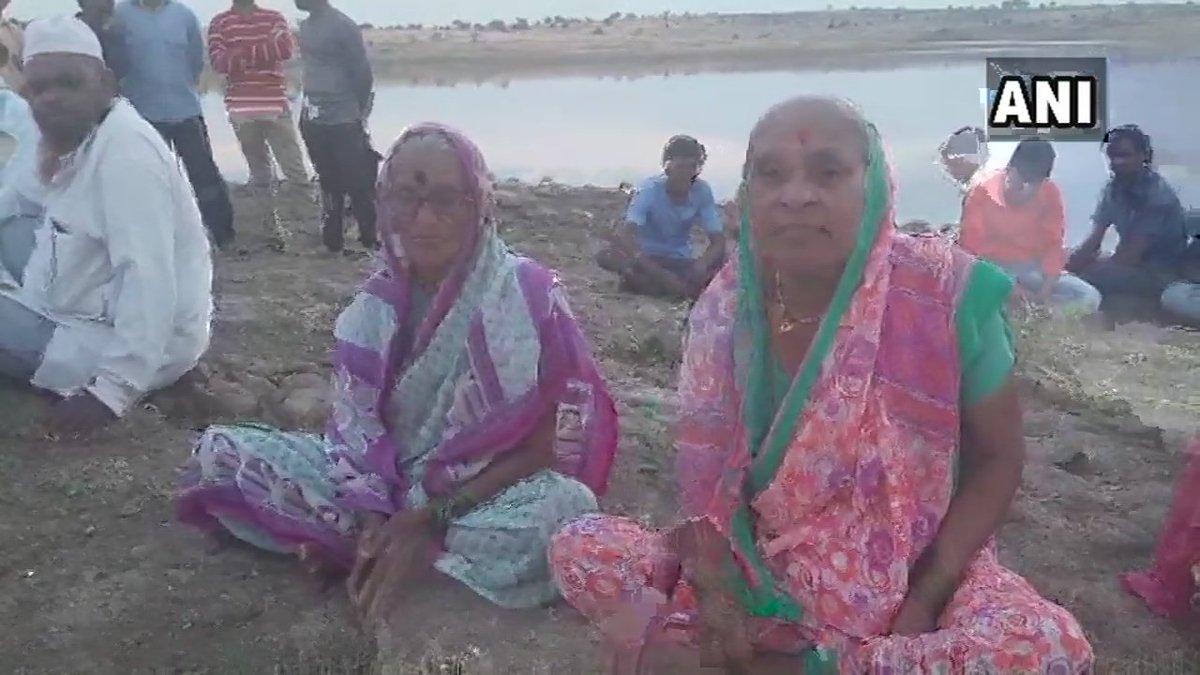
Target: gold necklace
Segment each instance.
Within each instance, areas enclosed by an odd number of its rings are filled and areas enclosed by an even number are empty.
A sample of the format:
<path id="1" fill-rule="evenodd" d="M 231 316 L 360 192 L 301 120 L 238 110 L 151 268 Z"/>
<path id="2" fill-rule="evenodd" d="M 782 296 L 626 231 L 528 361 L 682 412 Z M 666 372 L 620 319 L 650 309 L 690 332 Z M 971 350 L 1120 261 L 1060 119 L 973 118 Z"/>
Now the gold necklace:
<path id="1" fill-rule="evenodd" d="M 823 319 L 823 314 L 819 314 L 815 316 L 796 318 L 792 317 L 783 300 L 781 274 L 776 273 L 775 278 L 775 301 L 781 317 L 777 327 L 780 334 L 786 334 L 796 329 L 797 326 L 804 325 L 811 325 L 819 323 Z"/>

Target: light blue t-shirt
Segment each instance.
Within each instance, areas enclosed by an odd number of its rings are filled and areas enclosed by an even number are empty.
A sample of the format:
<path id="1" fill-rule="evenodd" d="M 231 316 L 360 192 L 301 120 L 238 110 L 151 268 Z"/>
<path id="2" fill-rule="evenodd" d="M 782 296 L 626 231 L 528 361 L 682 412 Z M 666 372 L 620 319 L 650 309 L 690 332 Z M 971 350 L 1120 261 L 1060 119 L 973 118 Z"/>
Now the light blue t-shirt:
<path id="1" fill-rule="evenodd" d="M 138 0 L 126 0 L 116 6 L 115 16 L 121 39 L 128 52 L 128 62 L 120 84 L 122 93 L 145 119 L 153 123 L 174 123 L 201 116 L 201 107 L 198 85 L 206 64 L 206 48 L 199 21 L 191 9 L 178 0 L 168 0 L 158 9 L 148 9 Z"/>
<path id="2" fill-rule="evenodd" d="M 646 180 L 640 185 L 627 210 L 626 221 L 635 225 L 642 252 L 647 255 L 681 259 L 691 259 L 693 254 L 690 238 L 693 228 L 699 227 L 708 234 L 718 234 L 723 232 L 723 225 L 711 187 L 704 180 L 696 179 L 684 203 L 675 202 L 667 191 L 667 178 L 663 174 Z"/>

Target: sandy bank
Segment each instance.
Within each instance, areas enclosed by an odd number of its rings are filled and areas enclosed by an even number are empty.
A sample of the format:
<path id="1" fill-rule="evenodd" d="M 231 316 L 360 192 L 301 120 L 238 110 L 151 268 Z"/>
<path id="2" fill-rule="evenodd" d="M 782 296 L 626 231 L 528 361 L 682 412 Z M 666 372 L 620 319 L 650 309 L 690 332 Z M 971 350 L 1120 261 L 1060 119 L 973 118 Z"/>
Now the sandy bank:
<path id="1" fill-rule="evenodd" d="M 761 15 L 676 15 L 649 17 L 613 17 L 605 21 L 530 17 L 527 23 L 488 26 L 380 27 L 367 32 L 371 55 L 380 76 L 449 83 L 461 80 L 579 74 L 653 74 L 713 71 L 895 66 L 899 61 L 963 59 L 998 54 L 1132 54 L 1142 56 L 1177 56 L 1200 53 L 1193 38 L 1200 30 L 1200 9 L 1190 4 L 1081 7 L 1047 7 L 1043 9 L 862 10 Z"/>
<path id="2" fill-rule="evenodd" d="M 12 672 L 118 674 L 134 672 L 227 673 L 368 673 L 377 651 L 357 629 L 339 588 L 322 594 L 301 583 L 291 562 L 237 548 L 211 551 L 199 537 L 172 524 L 170 499 L 176 465 L 186 456 L 195 429 L 215 422 L 260 421 L 318 431 L 325 410 L 321 400 L 333 319 L 363 276 L 367 262 L 321 254 L 312 204 L 288 204 L 297 235 L 286 253 L 271 251 L 259 202 L 240 194 L 236 204 L 246 255 L 218 260 L 216 339 L 201 382 L 154 401 L 153 408 L 90 440 L 49 445 L 37 435 L 40 401 L 0 389 L 0 473 L 7 481 L 0 495 L 0 617 L 9 628 L 0 638 L 0 662 L 20 665 Z M 1194 334 L 1135 328 L 1116 334 L 1088 333 L 1075 325 L 1038 322 L 1025 326 L 1021 344 L 1030 459 L 1021 495 L 1000 537 L 1003 558 L 1045 593 L 1075 611 L 1094 640 L 1105 672 L 1180 672 L 1200 658 L 1200 648 L 1117 589 L 1115 573 L 1146 563 L 1164 512 L 1183 434 L 1200 412 L 1194 393 L 1200 350 Z M 682 310 L 671 304 L 619 294 L 612 279 L 592 266 L 596 228 L 620 214 L 625 197 L 617 190 L 506 183 L 499 189 L 501 227 L 511 246 L 558 269 L 617 396 L 622 416 L 621 454 L 605 508 L 662 523 L 674 508 L 669 430 Z M 419 590 L 394 618 L 394 629 L 380 636 L 379 660 L 389 673 L 603 673 L 596 646 L 574 613 L 562 606 L 522 612 L 499 611 L 451 583 L 436 579 Z M 419 664 L 430 654 L 474 654 L 459 672 Z"/>

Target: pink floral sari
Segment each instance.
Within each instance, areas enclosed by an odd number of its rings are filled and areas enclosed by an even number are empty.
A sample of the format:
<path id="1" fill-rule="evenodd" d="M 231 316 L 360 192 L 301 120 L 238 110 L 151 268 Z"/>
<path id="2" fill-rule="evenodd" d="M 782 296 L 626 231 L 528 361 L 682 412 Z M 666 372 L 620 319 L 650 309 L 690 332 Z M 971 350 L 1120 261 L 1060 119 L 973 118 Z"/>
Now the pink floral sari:
<path id="1" fill-rule="evenodd" d="M 739 565 L 733 590 L 748 617 L 751 640 L 759 650 L 803 656 L 807 673 L 1082 673 L 1091 668 L 1092 650 L 1070 612 L 1040 597 L 1028 583 L 999 564 L 992 545 L 979 552 L 933 633 L 915 636 L 889 635 L 892 619 L 907 593 L 909 569 L 934 538 L 954 494 L 961 416 L 956 315 L 976 260 L 940 238 L 903 236 L 894 231 L 890 180 L 874 129 L 861 239 L 807 358 L 781 392 L 769 389 L 772 362 L 753 314 L 762 312 L 749 224 L 743 221 L 739 253 L 715 279 L 693 310 L 679 388 L 678 452 L 679 489 L 685 517 L 708 519 L 727 539 Z M 589 516 L 560 531 L 551 547 L 552 567 L 568 601 L 602 629 L 618 649 L 634 650 L 656 640 L 696 641 L 697 600 L 667 545 L 665 534 L 619 517 Z M 1007 285 L 985 301 L 1003 306 Z"/>

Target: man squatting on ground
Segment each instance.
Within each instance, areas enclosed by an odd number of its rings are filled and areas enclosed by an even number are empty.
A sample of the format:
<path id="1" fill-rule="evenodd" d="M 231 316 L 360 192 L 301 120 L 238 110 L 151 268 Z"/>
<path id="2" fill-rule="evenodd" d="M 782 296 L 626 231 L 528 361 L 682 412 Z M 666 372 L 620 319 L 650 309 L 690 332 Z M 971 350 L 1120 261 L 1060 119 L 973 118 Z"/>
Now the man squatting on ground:
<path id="1" fill-rule="evenodd" d="M 104 64 L 101 45 L 91 28 L 73 16 L 36 21 L 28 28 L 25 61 L 26 95 L 40 134 L 36 159 L 10 167 L 36 176 L 7 175 L 0 194 L 0 344 L 0 373 L 62 397 L 54 407 L 55 432 L 78 433 L 100 427 L 123 415 L 145 394 L 171 384 L 194 367 L 209 344 L 212 309 L 212 265 L 202 220 L 191 187 L 163 138 L 124 100 L 117 97 L 115 78 Z"/>

